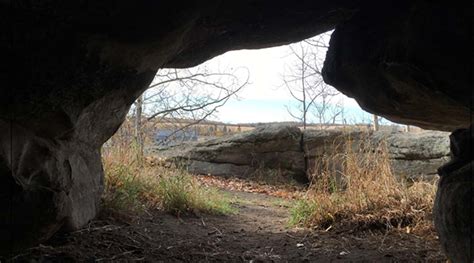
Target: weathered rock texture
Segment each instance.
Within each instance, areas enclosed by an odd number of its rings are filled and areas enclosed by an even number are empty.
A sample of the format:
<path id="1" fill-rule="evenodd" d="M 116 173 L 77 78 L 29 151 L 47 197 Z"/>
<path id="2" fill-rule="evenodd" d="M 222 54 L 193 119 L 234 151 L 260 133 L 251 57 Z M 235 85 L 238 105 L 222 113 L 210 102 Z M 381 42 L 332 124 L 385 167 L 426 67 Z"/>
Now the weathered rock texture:
<path id="1" fill-rule="evenodd" d="M 469 126 L 469 120 L 473 113 L 472 104 L 473 97 L 472 86 L 472 64 L 471 47 L 470 27 L 472 26 L 472 8 L 463 9 L 459 4 L 449 5 L 424 1 L 410 2 L 400 1 L 390 4 L 381 1 L 375 5 L 371 0 L 369 8 L 363 8 L 348 20 L 338 25 L 332 36 L 323 71 L 324 80 L 347 95 L 356 99 L 362 108 L 394 121 L 428 128 L 451 131 L 455 128 L 464 128 Z M 451 46 L 449 53 L 441 51 Z"/>
<path id="2" fill-rule="evenodd" d="M 474 183 L 473 178 L 474 162 L 472 161 L 446 175 L 441 177 L 438 186 L 434 209 L 435 225 L 439 235 L 442 247 L 452 262 L 472 262 L 474 255 L 474 249 L 473 244 L 474 240 L 473 229 L 474 210 L 473 209 Z"/>
<path id="3" fill-rule="evenodd" d="M 389 159 L 391 160 L 392 168 L 395 174 L 403 177 L 413 179 L 421 177 L 432 178 L 437 175 L 438 168 L 449 160 L 449 140 L 448 133 L 442 132 L 423 132 L 419 133 L 399 133 L 393 134 L 374 133 L 371 139 L 375 142 L 384 141 L 388 152 Z"/>
<path id="4" fill-rule="evenodd" d="M 474 211 L 473 206 L 474 194 L 474 127 L 472 124 L 470 129 L 461 129 L 457 130 L 450 135 L 451 161 L 439 168 L 439 174 L 441 178 L 439 182 L 435 203 L 434 211 L 435 225 L 439 235 L 442 247 L 452 262 L 472 262 L 474 259 L 474 235 L 473 231 L 474 225 Z"/>
<path id="5" fill-rule="evenodd" d="M 291 177 L 301 182 L 307 182 L 307 178 L 305 172 L 305 163 L 304 154 L 301 146 L 302 134 L 300 130 L 296 127 L 284 126 L 266 126 L 247 132 L 241 133 L 231 136 L 227 136 L 198 143 L 186 144 L 182 146 L 172 147 L 171 149 L 159 152 L 159 156 L 163 157 L 174 163 L 185 166 L 189 172 L 199 174 L 210 174 L 224 176 L 247 177 L 256 172 L 263 169 L 271 169 L 279 172 L 284 176 Z"/>
<path id="6" fill-rule="evenodd" d="M 354 154 L 364 154 L 364 151 L 374 151 L 380 146 L 387 151 L 392 170 L 396 176 L 414 180 L 425 179 L 432 179 L 437 173 L 437 169 L 449 159 L 449 139 L 447 133 L 427 131 L 419 133 L 362 132 L 358 131 L 347 132 L 335 130 L 308 130 L 303 132 L 296 127 L 286 126 L 265 126 L 251 131 L 197 143 L 184 144 L 157 153 L 171 162 L 183 165 L 192 173 L 228 176 L 247 177 L 259 169 L 265 168 L 279 171 L 282 175 L 292 177 L 301 182 L 309 180 L 306 174 L 318 173 L 317 167 L 330 156 L 334 156 L 333 164 L 341 172 L 343 160 L 338 160 L 337 155 L 346 151 L 348 141 Z"/>
<path id="7" fill-rule="evenodd" d="M 471 19 L 472 9 L 468 2 L 388 1 L 317 0 L 294 3 L 286 1 L 221 1 L 163 1 L 137 0 L 73 1 L 40 0 L 36 1 L 0 1 L 0 48 L 2 55 L 0 110 L 1 132 L 0 183 L 3 190 L 0 197 L 0 250 L 10 252 L 14 249 L 36 244 L 64 225 L 78 227 L 96 214 L 102 174 L 99 159 L 99 147 L 118 127 L 131 103 L 148 85 L 157 69 L 163 67 L 190 67 L 231 49 L 270 47 L 296 41 L 336 28 L 332 38 L 324 71 L 325 80 L 355 99 L 366 109 L 393 120 L 429 128 L 451 131 L 459 127 L 468 127 L 472 110 L 469 105 L 472 101 Z M 25 227 L 27 219 L 35 219 L 35 223 Z"/>

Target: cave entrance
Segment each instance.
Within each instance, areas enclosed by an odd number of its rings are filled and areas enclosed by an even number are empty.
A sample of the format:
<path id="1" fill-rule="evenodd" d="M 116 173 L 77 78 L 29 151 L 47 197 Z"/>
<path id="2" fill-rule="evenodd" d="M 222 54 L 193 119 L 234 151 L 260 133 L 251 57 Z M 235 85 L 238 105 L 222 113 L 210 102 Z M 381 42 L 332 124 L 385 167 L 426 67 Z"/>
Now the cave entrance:
<path id="1" fill-rule="evenodd" d="M 356 260 L 381 261 L 389 258 L 402 261 L 417 259 L 444 260 L 430 218 L 435 189 L 435 170 L 447 160 L 447 134 L 426 132 L 419 128 L 400 125 L 363 111 L 356 102 L 323 82 L 323 67 L 331 32 L 293 44 L 260 50 L 245 50 L 229 52 L 193 68 L 159 70 L 149 88 L 135 102 L 120 129 L 102 148 L 102 157 L 105 173 L 105 186 L 100 215 L 85 228 L 72 233 L 58 233 L 48 242 L 19 257 L 42 257 L 79 260 L 89 257 L 98 260 L 151 260 L 216 261 L 249 260 L 275 261 Z"/>
<path id="2" fill-rule="evenodd" d="M 380 261 L 388 257 L 403 261 L 418 258 L 437 260 L 443 258 L 435 238 L 429 212 L 435 189 L 434 172 L 447 158 L 446 134 L 429 134 L 413 126 L 408 133 L 406 126 L 398 125 L 363 111 L 355 102 L 323 83 L 321 73 L 329 38 L 328 34 L 290 45 L 263 50 L 251 50 L 229 52 L 194 68 L 181 70 L 169 69 L 160 70 L 148 90 L 135 103 L 122 127 L 103 148 L 106 183 L 102 221 L 96 222 L 86 238 L 99 238 L 98 245 L 102 244 L 105 233 L 115 233 L 107 241 L 114 246 L 100 254 L 105 258 L 111 258 L 113 253 L 127 259 L 150 258 L 224 261 L 239 258 L 246 260 L 284 260 L 288 261 L 334 259 Z M 399 163 L 397 173 L 393 169 L 397 147 L 420 147 L 415 145 L 403 145 L 407 140 L 427 140 L 424 150 L 430 142 L 434 145 L 445 143 L 443 151 L 429 160 L 435 163 L 427 175 L 416 174 L 427 167 L 416 167 L 416 158 Z M 297 178 L 302 175 L 307 179 L 303 185 Z M 394 249 L 393 242 L 401 245 Z"/>

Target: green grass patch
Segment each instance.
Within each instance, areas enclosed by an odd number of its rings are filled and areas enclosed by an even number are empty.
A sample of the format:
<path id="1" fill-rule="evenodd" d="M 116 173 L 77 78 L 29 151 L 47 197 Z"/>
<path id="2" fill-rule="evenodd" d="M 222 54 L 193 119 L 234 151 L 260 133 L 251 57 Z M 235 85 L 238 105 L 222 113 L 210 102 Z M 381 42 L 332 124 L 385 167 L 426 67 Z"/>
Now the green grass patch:
<path id="1" fill-rule="evenodd" d="M 169 176 L 163 177 L 159 180 L 158 191 L 160 196 L 161 206 L 164 210 L 178 215 L 184 212 L 201 212 L 213 214 L 228 214 L 234 212 L 234 209 L 231 207 L 229 199 L 222 194 L 215 188 L 207 188 L 200 185 L 189 175 L 181 171 L 182 172 L 175 172 L 174 176 Z"/>
<path id="2" fill-rule="evenodd" d="M 189 213 L 198 213 L 217 214 L 222 215 L 235 212 L 229 199 L 215 188 L 202 186 L 197 182 L 193 176 L 181 169 L 147 165 L 145 161 L 137 161 L 137 155 L 133 153 L 133 149 L 128 151 L 121 149 L 108 149 L 103 153 L 103 158 L 105 174 L 105 189 L 102 200 L 104 208 L 115 213 L 133 215 L 139 213 L 156 209 L 178 215 Z"/>

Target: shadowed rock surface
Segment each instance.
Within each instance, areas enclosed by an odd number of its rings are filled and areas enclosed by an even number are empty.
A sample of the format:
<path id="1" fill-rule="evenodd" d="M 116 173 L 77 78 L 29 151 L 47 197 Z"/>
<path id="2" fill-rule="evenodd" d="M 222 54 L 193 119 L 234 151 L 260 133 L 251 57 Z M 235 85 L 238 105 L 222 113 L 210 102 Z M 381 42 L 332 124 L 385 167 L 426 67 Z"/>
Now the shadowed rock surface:
<path id="1" fill-rule="evenodd" d="M 460 129 L 453 132 L 450 136 L 451 161 L 439 168 L 438 172 L 441 177 L 438 187 L 433 214 L 434 214 L 434 223 L 439 235 L 442 247 L 452 262 L 472 262 L 474 256 L 473 235 L 473 230 L 474 226 L 473 221 L 474 211 L 473 207 L 474 189 L 474 183 L 473 179 L 474 173 L 474 124 L 468 129 Z"/>
<path id="2" fill-rule="evenodd" d="M 454 2 L 434 3 L 426 1 L 302 1 L 295 3 L 284 1 L 154 1 L 148 0 L 126 1 L 1 1 L 0 6 L 1 25 L 0 46 L 5 62 L 1 72 L 2 86 L 0 100 L 0 188 L 0 249 L 4 254 L 32 245 L 50 237 L 59 228 L 74 229 L 83 225 L 96 214 L 102 185 L 102 171 L 99 152 L 101 145 L 116 131 L 133 101 L 149 85 L 158 67 L 190 67 L 232 49 L 260 48 L 291 43 L 335 28 L 323 73 L 326 81 L 358 101 L 363 108 L 392 120 L 428 128 L 449 131 L 468 126 L 472 111 L 472 76 L 471 43 L 472 9 L 469 3 Z"/>
<path id="3" fill-rule="evenodd" d="M 298 127 L 284 126 L 267 126 L 257 128 L 251 131 L 209 140 L 197 143 L 189 143 L 163 150 L 157 151 L 157 155 L 165 159 L 169 162 L 184 166 L 189 172 L 197 174 L 209 174 L 223 176 L 247 177 L 261 169 L 267 169 L 275 171 L 284 176 L 291 177 L 300 182 L 308 181 L 305 171 L 311 174 L 316 173 L 315 168 L 324 159 L 332 155 L 344 152 L 347 141 L 351 141 L 352 148 L 355 153 L 361 154 L 366 150 L 374 150 L 381 144 L 387 151 L 389 160 L 393 171 L 396 176 L 417 180 L 422 179 L 432 179 L 437 173 L 437 169 L 449 160 L 449 142 L 448 133 L 443 132 L 427 131 L 416 133 L 368 132 L 353 131 L 347 132 L 335 130 L 307 130 L 303 133 Z M 342 161 L 338 163 L 334 160 L 336 166 L 342 166 Z"/>
<path id="4" fill-rule="evenodd" d="M 472 8 L 468 7 L 464 8 L 457 4 L 450 5 L 425 1 L 411 2 L 399 1 L 390 5 L 385 2 L 374 3 L 368 8 L 363 8 L 348 20 L 338 25 L 331 38 L 323 70 L 324 80 L 345 94 L 356 99 L 361 107 L 370 112 L 376 113 L 393 121 L 416 125 L 423 128 L 450 131 L 456 128 L 465 128 L 469 126 L 472 113 L 472 56 L 470 29 L 472 25 Z"/>

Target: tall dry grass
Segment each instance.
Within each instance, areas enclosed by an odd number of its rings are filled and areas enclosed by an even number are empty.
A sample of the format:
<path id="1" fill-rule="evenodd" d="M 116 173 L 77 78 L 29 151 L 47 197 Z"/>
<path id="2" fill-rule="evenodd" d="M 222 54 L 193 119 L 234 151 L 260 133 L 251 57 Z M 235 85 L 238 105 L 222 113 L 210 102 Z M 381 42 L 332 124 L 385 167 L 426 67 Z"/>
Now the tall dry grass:
<path id="1" fill-rule="evenodd" d="M 336 150 L 324 157 L 317 165 L 316 171 L 320 171 L 315 176 L 306 196 L 297 202 L 291 210 L 291 223 L 296 225 L 315 226 L 327 228 L 337 224 L 347 224 L 353 228 L 374 229 L 384 229 L 398 227 L 403 227 L 409 231 L 416 230 L 421 231 L 431 227 L 431 215 L 436 186 L 436 182 L 408 182 L 401 178 L 397 178 L 392 172 L 387 148 L 383 142 L 377 145 L 367 143 L 355 145 L 351 139 L 341 145 L 335 145 Z"/>
<path id="2" fill-rule="evenodd" d="M 124 216 L 135 215 L 153 210 L 159 210 L 169 212 L 176 215 L 187 213 L 200 213 L 223 214 L 232 213 L 233 209 L 230 205 L 230 201 L 215 188 L 201 186 L 192 176 L 182 169 L 174 168 L 168 168 L 151 164 L 142 156 L 140 148 L 132 141 L 128 142 L 120 141 L 119 143 L 110 144 L 103 149 L 102 156 L 105 174 L 105 189 L 102 200 L 105 210 L 117 216 Z"/>

